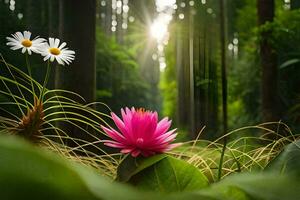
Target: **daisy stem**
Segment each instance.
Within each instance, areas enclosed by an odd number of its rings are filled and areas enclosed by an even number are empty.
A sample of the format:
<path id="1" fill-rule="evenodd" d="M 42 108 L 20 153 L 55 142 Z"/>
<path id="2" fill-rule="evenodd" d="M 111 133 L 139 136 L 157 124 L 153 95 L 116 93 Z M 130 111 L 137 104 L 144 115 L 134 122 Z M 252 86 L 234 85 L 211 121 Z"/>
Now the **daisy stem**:
<path id="1" fill-rule="evenodd" d="M 50 72 L 50 67 L 51 69 L 50 62 L 48 59 L 47 65 L 47 69 L 43 85 L 42 91 L 40 97 L 41 100 L 43 101 L 45 89 L 49 78 Z"/>
<path id="2" fill-rule="evenodd" d="M 32 78 L 33 79 L 30 65 L 28 55 L 28 53 L 26 53 L 25 56 L 26 64 L 28 73 L 30 77 L 30 79 L 33 95 L 33 99 L 35 95 L 34 85 L 33 82 Z"/>

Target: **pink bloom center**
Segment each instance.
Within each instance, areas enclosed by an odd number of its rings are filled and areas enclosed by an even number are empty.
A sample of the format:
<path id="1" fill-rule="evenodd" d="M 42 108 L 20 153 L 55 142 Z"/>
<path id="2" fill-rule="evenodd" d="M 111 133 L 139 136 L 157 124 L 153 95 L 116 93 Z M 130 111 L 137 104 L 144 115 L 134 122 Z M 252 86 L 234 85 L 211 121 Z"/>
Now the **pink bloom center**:
<path id="1" fill-rule="evenodd" d="M 139 146 L 142 146 L 144 142 L 144 139 L 143 138 L 139 138 L 136 140 L 136 144 Z"/>
<path id="2" fill-rule="evenodd" d="M 104 144 L 111 147 L 123 149 L 120 151 L 125 154 L 130 153 L 134 158 L 140 155 L 147 157 L 153 155 L 157 153 L 163 153 L 172 149 L 179 145 L 177 144 L 170 144 L 175 138 L 177 134 L 175 129 L 168 131 L 171 125 L 171 121 L 166 117 L 158 122 L 158 116 L 157 112 L 148 111 L 143 108 L 137 109 L 132 108 L 131 111 L 129 108 L 121 109 L 122 119 L 119 118 L 115 113 L 111 113 L 113 119 L 119 131 L 112 128 L 101 127 L 107 134 L 112 140 L 106 140 Z"/>

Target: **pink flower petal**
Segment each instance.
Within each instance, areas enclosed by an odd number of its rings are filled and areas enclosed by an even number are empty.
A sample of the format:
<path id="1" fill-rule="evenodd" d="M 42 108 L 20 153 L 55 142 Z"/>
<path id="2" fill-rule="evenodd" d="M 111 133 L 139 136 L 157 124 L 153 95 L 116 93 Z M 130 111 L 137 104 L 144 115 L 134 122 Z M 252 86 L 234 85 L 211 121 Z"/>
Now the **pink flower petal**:
<path id="1" fill-rule="evenodd" d="M 114 113 L 112 111 L 111 115 L 113 120 L 118 128 L 123 134 L 123 135 L 127 135 L 127 131 L 125 125 L 121 119 Z"/>
<path id="2" fill-rule="evenodd" d="M 142 129 L 144 128 L 144 124 L 142 123 L 145 121 L 142 121 L 139 115 L 139 113 L 134 113 L 132 116 L 131 122 L 132 132 L 131 130 L 131 135 L 133 138 L 137 138 L 142 137 L 139 133 L 143 131 Z"/>
<path id="3" fill-rule="evenodd" d="M 132 151 L 131 154 L 133 157 L 137 157 L 141 152 L 140 150 L 136 149 Z"/>
<path id="4" fill-rule="evenodd" d="M 108 136 L 117 141 L 122 143 L 126 143 L 127 141 L 125 137 L 121 134 L 117 132 L 117 131 L 113 129 L 109 129 L 101 125 L 101 127 L 103 130 L 104 131 L 108 134 Z"/>
<path id="5" fill-rule="evenodd" d="M 172 120 L 168 121 L 168 118 L 166 117 L 157 124 L 157 128 L 154 134 L 156 136 L 158 136 L 165 133 L 170 127 L 171 125 L 171 121 Z"/>
<path id="6" fill-rule="evenodd" d="M 132 126 L 134 137 L 139 138 L 143 138 L 145 141 L 150 139 L 152 136 L 156 128 L 156 124 L 152 122 L 152 116 L 148 113 L 150 112 L 146 113 L 146 112 L 142 114 L 137 112 L 133 115 L 132 120 Z"/>
<path id="7" fill-rule="evenodd" d="M 124 120 L 127 116 L 123 108 L 121 109 L 121 113 L 123 121 L 124 121 Z"/>
<path id="8" fill-rule="evenodd" d="M 173 149 L 182 145 L 182 143 L 176 143 L 172 144 L 168 145 L 168 147 L 163 151 L 169 151 Z"/>
<path id="9" fill-rule="evenodd" d="M 122 148 L 127 147 L 123 144 L 112 141 L 107 140 L 107 141 L 104 142 L 104 145 L 109 146 L 115 148 Z"/>
<path id="10" fill-rule="evenodd" d="M 162 135 L 157 138 L 156 139 L 157 142 L 161 143 L 165 142 L 169 142 L 173 140 L 178 135 L 174 133 L 177 129 L 174 129 Z"/>
<path id="11" fill-rule="evenodd" d="M 125 108 L 126 112 L 122 109 L 121 111 L 124 124 L 126 128 L 128 135 L 133 135 L 131 134 L 132 130 L 132 124 L 131 126 L 132 114 L 131 112 L 127 107 Z"/>
<path id="12" fill-rule="evenodd" d="M 126 117 L 127 117 L 131 118 L 133 113 L 136 111 L 134 110 L 135 111 L 131 111 L 127 106 L 125 109 L 126 113 Z M 123 118 L 123 120 L 124 120 L 124 119 Z"/>
<path id="13" fill-rule="evenodd" d="M 125 148 L 121 150 L 121 153 L 125 154 L 130 153 L 135 149 L 133 148 Z"/>
<path id="14" fill-rule="evenodd" d="M 153 113 L 149 116 L 148 123 L 144 123 L 145 125 L 145 129 L 142 135 L 142 137 L 143 137 L 145 141 L 150 141 L 154 136 L 155 131 L 157 127 L 157 113 L 155 113 L 157 112 Z"/>
<path id="15" fill-rule="evenodd" d="M 118 117 L 115 113 L 111 113 L 112 118 L 114 121 L 120 132 L 117 131 L 112 128 L 101 127 L 108 135 L 113 140 L 105 140 L 105 145 L 116 148 L 120 148 L 122 153 L 126 154 L 130 154 L 134 157 L 141 155 L 145 157 L 151 156 L 157 153 L 162 153 L 172 149 L 181 144 L 170 144 L 175 138 L 177 136 L 176 129 L 168 131 L 171 125 L 171 121 L 167 117 L 158 122 L 158 116 L 157 112 L 147 111 L 143 109 L 135 109 L 133 106 L 130 110 L 127 106 L 126 108 L 122 109 L 121 110 L 122 119 Z"/>
<path id="16" fill-rule="evenodd" d="M 131 111 L 132 114 L 136 112 L 135 108 L 133 107 L 132 106 Z"/>
<path id="17" fill-rule="evenodd" d="M 183 143 L 177 143 L 171 144 L 167 143 L 163 143 L 155 146 L 152 146 L 151 149 L 152 150 L 156 152 L 165 152 L 176 147 L 181 145 Z"/>

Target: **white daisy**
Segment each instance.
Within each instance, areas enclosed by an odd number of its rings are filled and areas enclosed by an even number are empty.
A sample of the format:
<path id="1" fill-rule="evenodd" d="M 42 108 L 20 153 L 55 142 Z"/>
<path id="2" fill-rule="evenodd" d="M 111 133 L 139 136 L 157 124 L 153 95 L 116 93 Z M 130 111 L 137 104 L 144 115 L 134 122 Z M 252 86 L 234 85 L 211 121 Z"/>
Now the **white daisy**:
<path id="1" fill-rule="evenodd" d="M 13 50 L 21 49 L 22 47 L 22 53 L 25 53 L 27 49 L 28 54 L 31 55 L 32 51 L 36 53 L 40 53 L 39 48 L 40 50 L 40 48 L 46 40 L 42 38 L 39 38 L 37 37 L 32 40 L 30 39 L 31 35 L 31 32 L 27 31 L 24 31 L 23 34 L 21 32 L 17 32 L 14 34 L 12 34 L 12 37 L 6 37 L 8 41 L 6 45 L 11 46 L 12 51 Z"/>
<path id="2" fill-rule="evenodd" d="M 64 41 L 59 47 L 60 41 L 60 40 L 56 38 L 49 38 L 49 43 L 45 43 L 41 50 L 41 55 L 44 56 L 44 61 L 49 60 L 49 58 L 52 63 L 56 58 L 56 60 L 59 64 L 64 65 L 65 63 L 69 65 L 75 58 L 75 51 L 70 50 L 67 48 L 63 48 L 67 45 L 66 44 Z"/>

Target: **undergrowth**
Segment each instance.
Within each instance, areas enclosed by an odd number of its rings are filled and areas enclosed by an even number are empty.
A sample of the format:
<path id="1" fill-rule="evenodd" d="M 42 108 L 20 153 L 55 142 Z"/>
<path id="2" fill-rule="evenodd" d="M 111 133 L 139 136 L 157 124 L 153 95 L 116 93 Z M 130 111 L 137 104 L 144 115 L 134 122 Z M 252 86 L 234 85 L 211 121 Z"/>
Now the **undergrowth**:
<path id="1" fill-rule="evenodd" d="M 37 145 L 55 152 L 58 154 L 71 160 L 97 169 L 100 174 L 115 179 L 118 167 L 125 156 L 119 153 L 109 153 L 103 149 L 102 140 L 106 137 L 105 133 L 101 130 L 100 125 L 110 125 L 106 122 L 111 118 L 108 114 L 96 110 L 95 105 L 100 106 L 109 112 L 109 108 L 105 105 L 101 103 L 86 104 L 83 98 L 74 92 L 57 89 L 52 90 L 46 89 L 45 93 L 42 85 L 37 82 L 30 76 L 16 67 L 7 63 L 3 58 L 0 61 L 2 74 L 0 75 L 1 85 L 1 107 L 0 126 L 1 130 L 9 131 L 10 134 L 19 135 L 33 142 Z M 224 137 L 232 137 L 236 138 L 227 144 L 224 154 L 224 159 L 221 174 L 223 178 L 233 173 L 248 171 L 261 170 L 282 150 L 284 146 L 296 140 L 298 136 L 293 134 L 287 125 L 281 122 L 272 122 L 251 126 L 244 127 L 230 132 L 214 141 L 200 140 L 204 127 L 200 132 L 197 138 L 194 140 L 186 142 L 180 147 L 168 153 L 172 155 L 184 160 L 198 168 L 206 175 L 211 182 L 216 182 L 218 178 L 218 169 L 221 153 L 223 146 L 222 141 Z M 252 136 L 242 135 L 249 130 L 255 130 L 260 136 Z M 74 135 L 73 130 L 77 130 L 81 133 L 80 137 Z M 270 125 L 277 127 L 275 130 L 269 129 Z M 281 131 L 285 132 L 285 136 L 282 136 Z M 271 134 L 275 139 L 269 139 Z M 39 100 L 38 96 L 42 96 Z"/>

